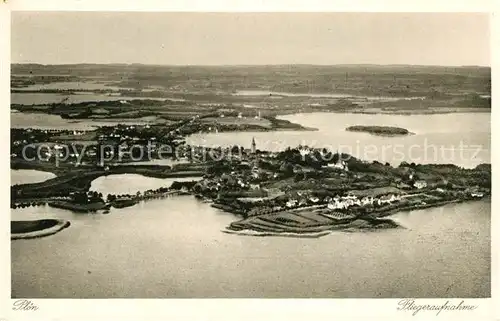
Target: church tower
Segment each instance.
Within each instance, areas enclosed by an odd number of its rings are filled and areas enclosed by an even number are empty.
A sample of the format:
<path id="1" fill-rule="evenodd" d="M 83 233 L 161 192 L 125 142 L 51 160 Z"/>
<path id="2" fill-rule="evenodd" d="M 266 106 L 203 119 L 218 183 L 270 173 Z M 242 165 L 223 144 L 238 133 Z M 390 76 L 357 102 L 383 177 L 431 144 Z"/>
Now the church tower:
<path id="1" fill-rule="evenodd" d="M 336 165 L 342 165 L 343 162 L 341 158 L 342 158 L 341 155 L 337 149 L 336 155 L 337 153 L 338 158 L 337 159 Z"/>
<path id="2" fill-rule="evenodd" d="M 254 154 L 256 153 L 256 143 L 254 137 L 252 139 L 251 149 L 251 153 Z"/>

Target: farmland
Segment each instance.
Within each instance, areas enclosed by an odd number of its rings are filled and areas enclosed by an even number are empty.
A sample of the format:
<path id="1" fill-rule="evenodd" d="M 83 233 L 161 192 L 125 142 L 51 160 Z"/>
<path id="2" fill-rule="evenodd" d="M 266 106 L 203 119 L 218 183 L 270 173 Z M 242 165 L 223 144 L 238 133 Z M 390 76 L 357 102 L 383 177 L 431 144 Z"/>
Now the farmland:
<path id="1" fill-rule="evenodd" d="M 485 67 L 449 67 L 352 65 L 324 66 L 302 65 L 248 66 L 227 66 L 221 67 L 185 66 L 113 65 L 58 65 L 14 64 L 12 68 L 11 87 L 11 108 L 22 111 L 36 110 L 53 114 L 76 114 L 83 110 L 104 108 L 116 110 L 103 118 L 124 116 L 137 117 L 133 112 L 141 111 L 141 116 L 158 115 L 167 119 L 179 120 L 198 115 L 229 110 L 253 117 L 258 113 L 270 116 L 301 112 L 409 113 L 464 112 L 482 111 L 487 113 L 491 107 L 491 70 Z M 86 119 L 87 113 L 80 116 Z"/>

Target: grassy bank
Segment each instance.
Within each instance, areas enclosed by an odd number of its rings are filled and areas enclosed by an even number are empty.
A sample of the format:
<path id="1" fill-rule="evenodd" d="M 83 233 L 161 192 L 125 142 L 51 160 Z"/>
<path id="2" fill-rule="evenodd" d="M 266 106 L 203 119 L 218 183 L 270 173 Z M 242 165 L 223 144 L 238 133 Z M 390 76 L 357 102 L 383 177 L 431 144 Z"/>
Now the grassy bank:
<path id="1" fill-rule="evenodd" d="M 53 219 L 41 219 L 43 220 L 27 221 L 11 221 L 11 240 L 22 239 L 27 239 L 43 237 L 57 233 L 70 226 L 70 222 L 68 221 Z"/>
<path id="2" fill-rule="evenodd" d="M 97 202 L 85 204 L 80 204 L 72 202 L 64 201 L 52 201 L 47 204 L 50 206 L 56 208 L 71 210 L 71 211 L 85 213 L 91 212 L 95 212 L 99 210 L 104 210 L 109 209 L 109 205 L 103 202 Z"/>

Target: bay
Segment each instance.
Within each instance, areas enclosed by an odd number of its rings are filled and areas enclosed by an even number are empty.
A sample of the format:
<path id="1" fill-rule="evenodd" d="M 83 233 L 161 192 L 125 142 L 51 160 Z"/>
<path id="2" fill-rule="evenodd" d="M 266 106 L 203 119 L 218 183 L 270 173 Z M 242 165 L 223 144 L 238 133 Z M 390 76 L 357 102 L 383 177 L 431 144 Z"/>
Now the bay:
<path id="1" fill-rule="evenodd" d="M 133 207 L 116 210 L 107 215 L 98 214 L 88 215 L 44 207 L 17 209 L 12 211 L 12 219 L 33 218 L 38 216 L 70 219 L 71 226 L 59 233 L 45 238 L 12 241 L 12 297 L 49 298 L 188 298 L 195 297 L 318 298 L 481 297 L 490 296 L 490 202 L 481 201 L 397 214 L 396 218 L 407 228 L 354 233 L 336 232 L 317 239 L 274 237 L 257 237 L 226 234 L 220 231 L 237 218 L 196 200 L 190 195 L 141 203 Z"/>
<path id="2" fill-rule="evenodd" d="M 491 115 L 487 113 L 463 113 L 420 115 L 375 115 L 340 113 L 307 113 L 282 116 L 280 118 L 308 127 L 317 128 L 317 131 L 242 132 L 203 133 L 189 136 L 186 140 L 188 144 L 205 146 L 209 147 L 238 145 L 250 148 L 252 139 L 255 138 L 257 149 L 275 151 L 283 150 L 289 147 L 295 147 L 303 145 L 343 152 L 365 160 L 371 161 L 375 160 L 397 166 L 403 161 L 426 164 L 450 163 L 469 168 L 482 163 L 489 163 L 491 158 Z M 345 131 L 347 127 L 356 125 L 379 126 L 395 126 L 407 129 L 414 134 L 406 136 L 389 137 L 377 136 L 367 133 Z"/>

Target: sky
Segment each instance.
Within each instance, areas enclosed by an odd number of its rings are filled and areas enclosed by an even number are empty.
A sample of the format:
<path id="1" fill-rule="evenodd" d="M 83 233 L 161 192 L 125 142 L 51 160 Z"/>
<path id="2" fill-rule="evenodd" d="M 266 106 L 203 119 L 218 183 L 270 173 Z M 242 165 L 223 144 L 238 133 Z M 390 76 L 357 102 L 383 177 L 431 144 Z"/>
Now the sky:
<path id="1" fill-rule="evenodd" d="M 216 13 L 96 12 L 13 12 L 11 20 L 11 63 L 67 64 L 72 63 L 136 63 L 162 65 L 254 65 L 277 64 L 313 64 L 324 65 L 347 64 L 399 64 L 456 66 L 465 65 L 490 66 L 489 15 L 480 13 Z"/>

